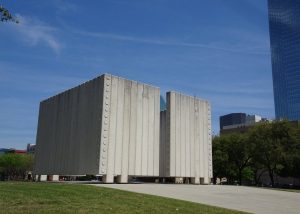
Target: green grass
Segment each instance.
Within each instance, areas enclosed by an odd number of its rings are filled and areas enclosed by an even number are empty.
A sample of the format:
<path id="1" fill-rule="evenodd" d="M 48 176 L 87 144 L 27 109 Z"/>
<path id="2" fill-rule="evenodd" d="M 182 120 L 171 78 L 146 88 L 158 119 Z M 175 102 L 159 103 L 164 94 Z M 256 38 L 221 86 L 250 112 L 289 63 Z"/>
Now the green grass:
<path id="1" fill-rule="evenodd" d="M 173 213 L 202 213 L 213 214 L 218 213 L 222 214 L 231 213 L 243 213 L 241 212 L 210 206 L 189 202 L 155 196 L 134 193 L 108 188 L 76 184 L 46 183 L 7 182 L 0 182 L 0 213 L 119 213 L 123 214 L 132 213 L 156 213 L 160 214 Z"/>

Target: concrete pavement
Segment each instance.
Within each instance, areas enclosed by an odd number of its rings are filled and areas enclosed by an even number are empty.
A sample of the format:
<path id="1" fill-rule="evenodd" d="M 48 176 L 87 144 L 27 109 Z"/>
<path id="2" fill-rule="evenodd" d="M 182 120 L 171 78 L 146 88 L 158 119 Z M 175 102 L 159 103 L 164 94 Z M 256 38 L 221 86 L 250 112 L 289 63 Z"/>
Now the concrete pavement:
<path id="1" fill-rule="evenodd" d="M 283 213 L 296 214 L 300 214 L 300 193 L 287 192 L 260 188 L 236 186 L 206 185 L 195 185 L 173 184 L 95 184 L 96 186 L 113 188 L 123 190 L 154 195 L 161 196 L 183 200 L 199 203 L 221 207 L 243 211 L 252 213 L 273 214 L 279 214 Z"/>

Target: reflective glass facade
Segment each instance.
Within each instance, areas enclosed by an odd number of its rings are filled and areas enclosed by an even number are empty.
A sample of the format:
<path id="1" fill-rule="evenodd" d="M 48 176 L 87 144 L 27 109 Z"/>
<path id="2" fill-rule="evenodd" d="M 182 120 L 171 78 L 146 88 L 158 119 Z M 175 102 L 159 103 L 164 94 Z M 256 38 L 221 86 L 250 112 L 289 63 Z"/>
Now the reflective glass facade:
<path id="1" fill-rule="evenodd" d="M 271 42 L 272 60 L 273 80 L 275 107 L 276 119 L 285 118 L 291 120 L 300 120 L 300 0 L 268 0 L 269 8 L 269 14 L 270 34 Z"/>
<path id="2" fill-rule="evenodd" d="M 166 110 L 166 103 L 165 99 L 161 96 L 160 97 L 160 111 L 162 111 Z"/>
<path id="3" fill-rule="evenodd" d="M 220 129 L 222 130 L 224 126 L 236 125 L 241 124 L 245 124 L 246 122 L 246 113 L 230 113 L 232 114 L 228 114 L 220 117 Z"/>

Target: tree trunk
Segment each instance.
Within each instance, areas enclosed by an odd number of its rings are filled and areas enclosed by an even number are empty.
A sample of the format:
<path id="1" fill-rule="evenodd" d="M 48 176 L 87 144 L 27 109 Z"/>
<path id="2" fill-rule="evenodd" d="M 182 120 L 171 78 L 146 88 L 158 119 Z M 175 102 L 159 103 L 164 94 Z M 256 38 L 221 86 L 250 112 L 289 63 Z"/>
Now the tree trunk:
<path id="1" fill-rule="evenodd" d="M 257 176 L 258 170 L 257 169 L 253 170 L 254 174 L 253 172 L 254 176 L 253 177 L 254 183 L 257 187 L 258 183 L 258 181 L 259 181 Z"/>
<path id="2" fill-rule="evenodd" d="M 265 174 L 266 170 L 264 169 L 257 169 L 255 175 L 255 179 L 256 185 L 258 185 L 260 181 L 260 179 L 264 172 Z M 258 171 L 261 170 L 260 172 Z"/>
<path id="3" fill-rule="evenodd" d="M 269 169 L 269 175 L 271 182 L 272 187 L 274 187 L 274 171 L 271 169 Z"/>
<path id="4" fill-rule="evenodd" d="M 216 186 L 217 181 L 217 177 L 215 176 L 213 176 L 213 184 L 215 184 Z"/>
<path id="5" fill-rule="evenodd" d="M 242 169 L 239 169 L 239 185 L 242 185 Z"/>

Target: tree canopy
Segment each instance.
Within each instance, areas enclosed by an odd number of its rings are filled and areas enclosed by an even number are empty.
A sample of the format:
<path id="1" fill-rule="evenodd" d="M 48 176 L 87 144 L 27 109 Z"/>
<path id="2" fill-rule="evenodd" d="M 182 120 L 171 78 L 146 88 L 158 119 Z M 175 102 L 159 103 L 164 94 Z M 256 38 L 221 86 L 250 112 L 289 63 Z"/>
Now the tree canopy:
<path id="1" fill-rule="evenodd" d="M 1 22 L 5 22 L 10 21 L 17 23 L 19 23 L 18 19 L 11 14 L 8 9 L 4 8 L 1 4 L 0 6 L 0 16 L 1 16 L 0 18 Z"/>
<path id="2" fill-rule="evenodd" d="M 271 181 L 271 185 L 275 186 L 274 175 L 277 174 L 284 177 L 293 177 L 300 178 L 300 130 L 299 126 L 287 121 L 277 121 L 270 123 L 261 123 L 253 127 L 247 133 L 235 133 L 218 136 L 213 139 L 213 154 L 214 176 L 219 178 L 226 177 L 231 184 L 236 180 L 242 185 L 242 181 L 249 181 L 252 183 L 258 183 L 261 175 L 259 172 L 268 172 Z"/>
<path id="3" fill-rule="evenodd" d="M 0 155 L 0 176 L 4 179 L 13 180 L 20 179 L 24 179 L 26 175 L 26 172 L 31 171 L 32 171 L 33 167 L 33 155 L 29 154 L 19 154 L 10 153 L 6 154 Z"/>

